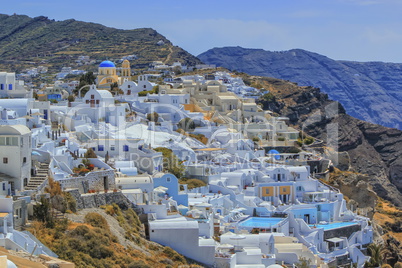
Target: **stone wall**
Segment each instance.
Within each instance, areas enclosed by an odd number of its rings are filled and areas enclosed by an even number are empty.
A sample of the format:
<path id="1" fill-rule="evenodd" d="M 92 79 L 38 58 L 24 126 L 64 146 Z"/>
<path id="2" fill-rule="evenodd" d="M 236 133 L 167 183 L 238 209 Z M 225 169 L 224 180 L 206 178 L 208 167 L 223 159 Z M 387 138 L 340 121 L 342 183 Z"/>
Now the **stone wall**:
<path id="1" fill-rule="evenodd" d="M 123 209 L 133 207 L 132 203 L 120 192 L 98 193 L 85 194 L 81 194 L 78 189 L 70 189 L 72 190 L 67 190 L 76 200 L 77 209 L 92 208 L 97 208 L 103 205 L 115 203 L 119 205 Z"/>
<path id="2" fill-rule="evenodd" d="M 358 225 L 354 225 L 338 228 L 324 231 L 324 240 L 327 239 L 335 237 L 345 237 L 349 238 L 353 233 L 359 231 L 361 228 L 361 226 L 357 224 Z"/>
<path id="3" fill-rule="evenodd" d="M 88 173 L 83 177 L 72 177 L 68 179 L 57 180 L 61 185 L 62 189 L 78 189 L 80 193 L 86 193 L 90 190 L 101 191 L 108 190 L 112 190 L 116 189 L 114 170 L 104 170 L 100 171 L 96 171 Z M 104 184 L 106 180 L 106 185 Z"/>

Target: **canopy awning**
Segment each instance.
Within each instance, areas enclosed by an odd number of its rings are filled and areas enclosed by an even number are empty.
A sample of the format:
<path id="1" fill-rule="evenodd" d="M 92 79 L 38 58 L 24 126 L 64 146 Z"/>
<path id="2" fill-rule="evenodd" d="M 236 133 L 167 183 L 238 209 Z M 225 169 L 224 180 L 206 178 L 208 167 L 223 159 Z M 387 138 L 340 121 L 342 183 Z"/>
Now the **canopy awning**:
<path id="1" fill-rule="evenodd" d="M 337 237 L 333 237 L 335 238 L 326 239 L 326 241 L 334 243 L 338 243 L 343 241 L 343 239 Z"/>

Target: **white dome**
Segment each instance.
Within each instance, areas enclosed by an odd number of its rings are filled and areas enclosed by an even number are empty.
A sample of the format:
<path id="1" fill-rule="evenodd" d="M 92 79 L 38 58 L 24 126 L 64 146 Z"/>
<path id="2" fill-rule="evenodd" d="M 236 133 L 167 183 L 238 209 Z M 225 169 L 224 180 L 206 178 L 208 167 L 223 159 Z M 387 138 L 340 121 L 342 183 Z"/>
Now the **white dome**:
<path id="1" fill-rule="evenodd" d="M 8 260 L 7 261 L 7 268 L 18 268 L 12 261 Z"/>

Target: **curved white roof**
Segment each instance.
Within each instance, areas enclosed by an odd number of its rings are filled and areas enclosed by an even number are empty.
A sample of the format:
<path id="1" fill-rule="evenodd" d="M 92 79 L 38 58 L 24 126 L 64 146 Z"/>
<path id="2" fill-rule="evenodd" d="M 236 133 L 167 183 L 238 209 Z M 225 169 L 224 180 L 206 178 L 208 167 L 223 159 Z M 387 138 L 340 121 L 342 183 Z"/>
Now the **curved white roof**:
<path id="1" fill-rule="evenodd" d="M 27 127 L 23 125 L 0 125 L 0 135 L 23 135 L 31 133 L 30 129 Z"/>
<path id="2" fill-rule="evenodd" d="M 287 167 L 288 170 L 292 172 L 292 171 L 297 172 L 307 172 L 307 170 L 306 166 L 293 166 L 291 167 Z"/>
<path id="3" fill-rule="evenodd" d="M 97 91 L 100 95 L 102 98 L 113 98 L 112 94 L 107 90 L 97 90 Z"/>

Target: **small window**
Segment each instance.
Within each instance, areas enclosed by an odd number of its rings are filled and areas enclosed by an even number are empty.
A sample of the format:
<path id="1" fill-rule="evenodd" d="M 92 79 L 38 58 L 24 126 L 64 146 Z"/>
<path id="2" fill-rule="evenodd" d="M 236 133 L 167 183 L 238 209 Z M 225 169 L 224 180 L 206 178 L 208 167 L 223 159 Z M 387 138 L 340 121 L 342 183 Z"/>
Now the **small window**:
<path id="1" fill-rule="evenodd" d="M 91 99 L 94 99 L 94 95 L 91 95 Z"/>
<path id="2" fill-rule="evenodd" d="M 8 89 L 11 90 L 13 89 L 13 85 L 11 84 L 9 84 Z"/>
<path id="3" fill-rule="evenodd" d="M 99 104 L 100 101 L 98 100 L 96 100 L 96 104 Z"/>
<path id="4" fill-rule="evenodd" d="M 23 163 L 26 163 L 27 162 L 27 158 L 25 157 L 23 157 Z"/>
<path id="5" fill-rule="evenodd" d="M 131 85 L 128 85 L 128 88 L 131 88 Z"/>
<path id="6" fill-rule="evenodd" d="M 167 177 L 166 181 L 169 182 L 171 181 L 171 178 L 169 177 Z"/>
<path id="7" fill-rule="evenodd" d="M 269 195 L 270 193 L 270 189 L 268 188 L 265 189 L 265 194 Z"/>
<path id="8" fill-rule="evenodd" d="M 3 188 L 2 186 L 4 192 L 6 189 L 6 183 L 4 183 L 2 184 Z"/>
<path id="9" fill-rule="evenodd" d="M 111 146 L 110 149 L 111 151 L 115 151 L 115 146 Z"/>
<path id="10" fill-rule="evenodd" d="M 104 145 L 98 145 L 98 151 L 104 151 Z"/>
<path id="11" fill-rule="evenodd" d="M 124 152 L 128 152 L 129 150 L 129 146 L 127 145 L 123 145 L 123 150 Z"/>
<path id="12" fill-rule="evenodd" d="M 86 100 L 86 104 L 89 104 L 89 100 Z"/>
<path id="13" fill-rule="evenodd" d="M 0 84 L 0 89 L 3 90 L 4 90 L 4 84 Z"/>
<path id="14" fill-rule="evenodd" d="M 146 86 L 146 85 L 144 85 L 143 87 L 145 90 Z"/>
<path id="15" fill-rule="evenodd" d="M 3 164 L 8 164 L 8 159 L 9 158 L 5 157 L 3 159 Z"/>

